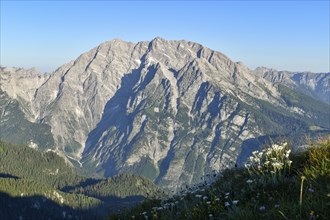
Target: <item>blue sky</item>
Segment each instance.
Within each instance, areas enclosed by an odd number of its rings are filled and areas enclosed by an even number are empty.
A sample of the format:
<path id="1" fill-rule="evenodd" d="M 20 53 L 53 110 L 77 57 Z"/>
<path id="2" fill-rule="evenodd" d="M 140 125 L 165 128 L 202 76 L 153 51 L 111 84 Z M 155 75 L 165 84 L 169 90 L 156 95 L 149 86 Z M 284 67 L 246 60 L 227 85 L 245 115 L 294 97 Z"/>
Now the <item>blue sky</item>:
<path id="1" fill-rule="evenodd" d="M 1 1 L 1 66 L 34 67 L 42 71 L 51 71 L 63 64 L 75 59 L 82 53 L 96 46 L 105 41 L 118 38 L 128 41 L 136 42 L 141 40 L 148 41 L 158 36 L 171 40 L 184 39 L 200 43 L 212 49 L 222 52 L 235 61 L 241 61 L 252 69 L 258 66 L 265 66 L 280 70 L 330 72 L 329 55 L 329 1 L 201 1 L 128 1 L 124 2 L 109 1 Z"/>

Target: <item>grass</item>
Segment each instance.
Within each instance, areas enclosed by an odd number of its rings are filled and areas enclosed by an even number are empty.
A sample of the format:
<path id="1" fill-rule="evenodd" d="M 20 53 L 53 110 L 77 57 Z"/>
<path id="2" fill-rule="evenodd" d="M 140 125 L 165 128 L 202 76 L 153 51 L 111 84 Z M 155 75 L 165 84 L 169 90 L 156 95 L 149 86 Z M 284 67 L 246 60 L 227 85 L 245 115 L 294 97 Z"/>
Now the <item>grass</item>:
<path id="1" fill-rule="evenodd" d="M 313 142 L 308 150 L 297 155 L 290 154 L 289 158 L 292 162 L 292 166 L 283 166 L 279 172 L 271 173 L 266 170 L 263 174 L 256 172 L 252 172 L 247 168 L 236 168 L 226 170 L 216 176 L 217 180 L 213 184 L 209 185 L 202 184 L 197 187 L 193 187 L 174 196 L 163 200 L 148 200 L 131 210 L 124 210 L 122 214 L 110 216 L 109 219 L 245 219 L 327 219 L 330 215 L 330 134 L 327 137 Z M 278 162 L 282 156 L 279 154 Z"/>

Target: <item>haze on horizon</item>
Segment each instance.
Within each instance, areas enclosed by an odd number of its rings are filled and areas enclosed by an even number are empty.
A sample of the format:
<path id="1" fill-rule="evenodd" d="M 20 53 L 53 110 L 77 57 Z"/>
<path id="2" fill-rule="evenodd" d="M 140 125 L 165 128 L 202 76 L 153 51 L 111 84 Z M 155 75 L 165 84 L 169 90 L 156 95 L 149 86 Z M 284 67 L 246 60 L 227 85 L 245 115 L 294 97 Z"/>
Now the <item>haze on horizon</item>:
<path id="1" fill-rule="evenodd" d="M 187 40 L 199 43 L 212 49 L 223 53 L 233 60 L 242 62 L 252 69 L 263 66 L 280 70 L 299 71 L 330 72 L 329 55 L 329 1 L 236 1 L 232 2 L 222 1 L 211 1 L 207 2 L 195 1 L 168 2 L 162 1 L 127 2 L 97 1 L 72 1 L 68 2 L 58 1 L 1 1 L 1 66 L 12 66 L 28 68 L 35 67 L 41 71 L 51 72 L 66 63 L 77 58 L 81 54 L 97 46 L 101 43 L 116 38 L 132 42 L 149 41 L 158 36 L 168 40 Z"/>

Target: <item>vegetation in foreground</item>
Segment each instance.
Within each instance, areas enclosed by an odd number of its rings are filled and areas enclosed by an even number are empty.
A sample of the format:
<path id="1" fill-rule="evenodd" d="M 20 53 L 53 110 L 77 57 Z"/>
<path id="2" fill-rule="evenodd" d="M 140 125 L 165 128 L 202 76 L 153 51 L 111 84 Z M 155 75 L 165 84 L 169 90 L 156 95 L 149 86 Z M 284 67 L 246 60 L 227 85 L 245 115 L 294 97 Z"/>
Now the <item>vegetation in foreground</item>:
<path id="1" fill-rule="evenodd" d="M 293 155 L 285 142 L 279 145 L 275 144 L 267 146 L 261 151 L 255 151 L 246 164 L 245 168 L 238 168 L 224 171 L 217 180 L 212 185 L 195 189 L 190 189 L 166 200 L 148 200 L 131 210 L 127 210 L 121 214 L 113 215 L 108 219 L 287 219 L 328 219 L 330 215 L 330 134 L 326 137 L 318 140 L 310 144 L 311 147 L 306 151 L 294 154 Z"/>

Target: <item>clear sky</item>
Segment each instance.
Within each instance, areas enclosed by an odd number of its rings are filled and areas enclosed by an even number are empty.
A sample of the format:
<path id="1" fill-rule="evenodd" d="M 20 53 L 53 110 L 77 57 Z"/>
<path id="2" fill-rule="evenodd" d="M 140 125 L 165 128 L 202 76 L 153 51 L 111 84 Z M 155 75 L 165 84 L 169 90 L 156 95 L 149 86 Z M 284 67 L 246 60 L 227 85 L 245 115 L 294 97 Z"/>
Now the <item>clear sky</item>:
<path id="1" fill-rule="evenodd" d="M 183 39 L 200 43 L 212 49 L 222 52 L 235 61 L 241 61 L 252 69 L 258 66 L 264 66 L 281 70 L 302 71 L 329 72 L 329 1 L 182 1 L 178 2 L 170 1 L 78 1 L 1 1 L 1 66 L 34 67 L 42 71 L 52 71 L 61 65 L 75 59 L 82 53 L 97 46 L 102 42 L 116 38 L 134 42 L 151 40 L 157 36 L 170 40 Z"/>

